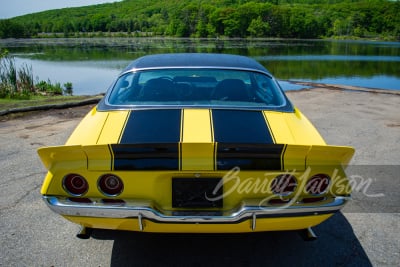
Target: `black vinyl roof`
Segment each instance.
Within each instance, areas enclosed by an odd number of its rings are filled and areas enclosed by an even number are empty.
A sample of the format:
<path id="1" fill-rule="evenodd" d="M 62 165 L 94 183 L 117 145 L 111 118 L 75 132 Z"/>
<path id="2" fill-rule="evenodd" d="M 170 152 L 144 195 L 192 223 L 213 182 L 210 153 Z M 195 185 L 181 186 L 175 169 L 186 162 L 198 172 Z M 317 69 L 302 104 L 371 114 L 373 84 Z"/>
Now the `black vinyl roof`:
<path id="1" fill-rule="evenodd" d="M 236 55 L 224 54 L 200 53 L 173 53 L 169 54 L 157 54 L 144 56 L 135 60 L 122 71 L 125 72 L 136 69 L 182 67 L 204 67 L 227 68 L 250 69 L 263 72 L 270 74 L 270 73 L 266 68 L 256 61 L 248 57 Z"/>

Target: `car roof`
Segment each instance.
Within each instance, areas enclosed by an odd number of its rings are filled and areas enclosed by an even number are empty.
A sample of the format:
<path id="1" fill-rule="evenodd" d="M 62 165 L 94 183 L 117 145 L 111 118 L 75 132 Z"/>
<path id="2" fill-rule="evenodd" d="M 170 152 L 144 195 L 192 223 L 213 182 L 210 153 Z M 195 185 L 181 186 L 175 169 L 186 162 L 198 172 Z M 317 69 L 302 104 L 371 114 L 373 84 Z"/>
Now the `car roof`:
<path id="1" fill-rule="evenodd" d="M 203 53 L 172 53 L 168 54 L 157 54 L 144 56 L 135 60 L 126 67 L 121 73 L 138 69 L 165 68 L 183 67 L 187 68 L 194 67 L 198 68 L 199 67 L 225 68 L 246 69 L 264 72 L 271 75 L 269 71 L 266 68 L 256 61 L 250 58 L 243 56 L 227 54 Z"/>

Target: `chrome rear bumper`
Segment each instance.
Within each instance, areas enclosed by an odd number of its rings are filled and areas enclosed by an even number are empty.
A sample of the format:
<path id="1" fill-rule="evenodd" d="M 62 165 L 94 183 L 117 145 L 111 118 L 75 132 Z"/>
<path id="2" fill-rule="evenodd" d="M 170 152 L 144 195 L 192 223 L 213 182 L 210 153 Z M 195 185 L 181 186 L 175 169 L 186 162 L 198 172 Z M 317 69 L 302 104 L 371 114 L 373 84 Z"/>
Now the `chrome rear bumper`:
<path id="1" fill-rule="evenodd" d="M 135 218 L 140 220 L 145 219 L 161 223 L 237 223 L 249 219 L 253 220 L 253 228 L 255 228 L 255 221 L 257 218 L 292 217 L 328 214 L 334 213 L 340 210 L 346 203 L 350 197 L 340 197 L 330 198 L 324 201 L 312 204 L 294 203 L 290 205 L 277 205 L 259 206 L 260 200 L 248 200 L 244 201 L 236 208 L 226 211 L 199 211 L 195 210 L 185 211 L 167 211 L 159 209 L 150 201 L 142 200 L 131 200 L 121 204 L 110 204 L 102 203 L 100 199 L 91 199 L 92 203 L 83 203 L 72 201 L 65 197 L 47 196 L 42 197 L 51 210 L 61 215 L 70 216 L 96 217 L 105 218 Z"/>

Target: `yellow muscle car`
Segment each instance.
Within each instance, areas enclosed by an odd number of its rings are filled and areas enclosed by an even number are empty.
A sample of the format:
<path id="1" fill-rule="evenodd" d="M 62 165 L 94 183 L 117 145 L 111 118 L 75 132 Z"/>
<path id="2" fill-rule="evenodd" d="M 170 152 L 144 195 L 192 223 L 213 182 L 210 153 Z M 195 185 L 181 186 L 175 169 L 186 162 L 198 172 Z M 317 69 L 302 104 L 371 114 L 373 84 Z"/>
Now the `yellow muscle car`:
<path id="1" fill-rule="evenodd" d="M 96 107 L 87 114 L 63 146 L 39 148 L 38 153 L 48 172 L 41 189 L 44 201 L 50 209 L 82 227 L 77 237 L 88 239 L 93 228 L 152 232 L 195 233 L 224 233 L 293 230 L 301 230 L 311 238 L 315 237 L 311 228 L 327 219 L 342 208 L 350 197 L 351 190 L 344 169 L 354 154 L 354 148 L 327 145 L 308 119 L 289 101 L 276 80 L 261 64 L 247 57 L 223 54 L 181 53 L 145 56 L 133 61 L 119 76 Z"/>

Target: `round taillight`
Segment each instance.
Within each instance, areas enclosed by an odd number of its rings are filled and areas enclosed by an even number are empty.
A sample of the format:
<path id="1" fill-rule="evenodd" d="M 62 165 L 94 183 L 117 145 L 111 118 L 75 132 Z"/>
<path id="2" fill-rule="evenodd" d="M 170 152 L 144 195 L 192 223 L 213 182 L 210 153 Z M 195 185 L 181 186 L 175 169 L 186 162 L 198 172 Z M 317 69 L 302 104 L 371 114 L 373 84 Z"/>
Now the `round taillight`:
<path id="1" fill-rule="evenodd" d="M 312 195 L 320 195 L 326 193 L 330 184 L 330 178 L 328 175 L 324 174 L 319 174 L 312 176 L 307 182 L 307 183 L 305 187 L 306 192 Z"/>
<path id="2" fill-rule="evenodd" d="M 74 196 L 80 196 L 84 194 L 88 191 L 89 186 L 85 178 L 82 176 L 78 174 L 69 174 L 64 177 L 63 182 L 63 186 L 66 191 L 70 194 Z"/>
<path id="3" fill-rule="evenodd" d="M 116 196 L 120 194 L 123 190 L 123 183 L 121 179 L 117 176 L 112 174 L 105 174 L 100 177 L 98 181 L 98 186 L 101 192 L 106 195 L 109 196 Z"/>
<path id="4" fill-rule="evenodd" d="M 272 180 L 271 185 L 271 190 L 274 194 L 282 196 L 287 196 L 291 194 L 296 190 L 297 186 L 297 182 L 296 178 L 292 175 L 288 174 L 281 174 L 283 175 L 279 175 Z"/>

